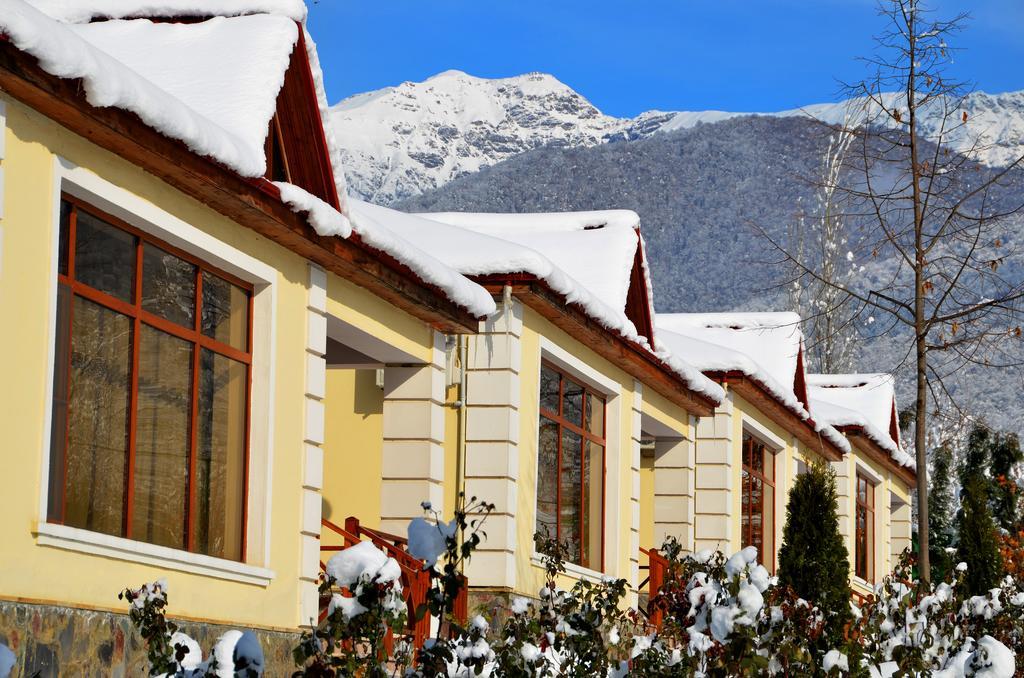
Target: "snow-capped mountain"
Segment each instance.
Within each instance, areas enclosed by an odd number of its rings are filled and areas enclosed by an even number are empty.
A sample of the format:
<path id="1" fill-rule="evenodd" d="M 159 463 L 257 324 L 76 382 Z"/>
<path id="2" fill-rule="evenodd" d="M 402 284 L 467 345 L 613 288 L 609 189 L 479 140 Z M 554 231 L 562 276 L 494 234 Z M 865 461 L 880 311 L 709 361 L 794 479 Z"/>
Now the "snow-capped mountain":
<path id="1" fill-rule="evenodd" d="M 383 204 L 442 185 L 455 178 L 532 149 L 547 145 L 589 146 L 598 144 L 623 126 L 623 121 L 603 114 L 586 99 L 550 75 L 535 73 L 504 79 L 480 79 L 459 71 L 446 71 L 420 83 L 410 82 L 348 98 L 331 108 L 331 124 L 345 152 L 345 168 L 350 190 L 359 197 Z"/>
<path id="2" fill-rule="evenodd" d="M 581 95 L 549 74 L 535 73 L 500 79 L 477 78 L 459 71 L 446 71 L 423 82 L 411 82 L 349 97 L 331 108 L 331 123 L 345 153 L 345 170 L 352 193 L 383 205 L 442 186 L 453 179 L 541 146 L 587 147 L 609 142 L 641 139 L 657 133 L 689 128 L 701 123 L 714 123 L 744 115 L 797 116 L 810 115 L 826 122 L 839 123 L 855 107 L 849 102 L 817 104 L 777 113 L 747 113 L 716 111 L 684 112 L 649 111 L 630 119 L 605 115 Z M 961 134 L 952 142 L 965 151 L 971 137 L 981 134 L 983 146 L 975 155 L 982 163 L 1000 166 L 1024 153 L 1024 91 L 992 95 L 980 92 L 970 96 L 962 108 L 968 115 L 970 134 Z M 923 123 L 926 134 L 934 129 L 937 116 L 925 116 Z"/>

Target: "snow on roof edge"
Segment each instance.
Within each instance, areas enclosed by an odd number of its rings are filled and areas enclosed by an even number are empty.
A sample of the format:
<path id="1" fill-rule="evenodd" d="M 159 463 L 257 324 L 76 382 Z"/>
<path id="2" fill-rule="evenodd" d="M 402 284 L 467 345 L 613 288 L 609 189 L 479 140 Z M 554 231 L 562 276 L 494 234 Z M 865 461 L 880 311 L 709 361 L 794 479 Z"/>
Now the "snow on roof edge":
<path id="1" fill-rule="evenodd" d="M 488 316 L 496 310 L 495 301 L 484 288 L 417 247 L 389 229 L 383 224 L 363 220 L 353 221 L 332 206 L 301 188 L 288 183 L 273 182 L 281 193 L 281 198 L 296 214 L 305 214 L 308 222 L 318 234 L 325 237 L 331 236 L 347 239 L 354 233 L 358 234 L 364 243 L 392 257 L 409 268 L 425 283 L 436 286 L 454 303 L 479 318 Z"/>
<path id="2" fill-rule="evenodd" d="M 5 0 L 5 10 L 0 16 L 0 27 L 15 47 L 36 58 L 44 71 L 62 79 L 81 79 L 87 101 L 95 107 L 115 107 L 135 113 L 146 124 L 167 137 L 181 141 L 197 154 L 215 159 L 244 177 L 257 177 L 265 174 L 265 157 L 261 149 L 256 153 L 232 133 L 197 112 L 150 81 L 140 76 L 128 66 L 95 47 L 64 24 L 43 13 L 23 0 Z"/>
<path id="3" fill-rule="evenodd" d="M 304 0 L 30 0 L 30 4 L 52 18 L 65 23 L 85 23 L 98 19 L 174 17 L 240 16 L 251 14 L 272 14 L 284 16 L 300 22 L 305 20 L 308 12 Z"/>

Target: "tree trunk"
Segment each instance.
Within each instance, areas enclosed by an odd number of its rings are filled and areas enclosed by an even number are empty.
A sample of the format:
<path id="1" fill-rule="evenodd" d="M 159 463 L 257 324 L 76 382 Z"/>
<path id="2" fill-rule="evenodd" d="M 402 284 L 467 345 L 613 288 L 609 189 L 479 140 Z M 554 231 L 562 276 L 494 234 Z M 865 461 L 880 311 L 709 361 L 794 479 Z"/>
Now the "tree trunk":
<path id="1" fill-rule="evenodd" d="M 925 252 L 923 239 L 924 231 L 921 186 L 921 169 L 918 158 L 918 140 L 916 132 L 916 85 L 918 53 L 916 49 L 918 9 L 916 0 L 909 0 L 909 13 L 906 6 L 902 7 L 907 20 L 907 31 L 909 63 L 905 92 L 907 99 L 915 241 L 915 266 L 914 323 L 916 358 L 915 443 L 917 470 L 918 526 L 918 555 L 919 577 L 926 582 L 930 581 L 927 452 L 926 444 L 927 422 L 927 341 L 929 326 L 925 317 Z"/>

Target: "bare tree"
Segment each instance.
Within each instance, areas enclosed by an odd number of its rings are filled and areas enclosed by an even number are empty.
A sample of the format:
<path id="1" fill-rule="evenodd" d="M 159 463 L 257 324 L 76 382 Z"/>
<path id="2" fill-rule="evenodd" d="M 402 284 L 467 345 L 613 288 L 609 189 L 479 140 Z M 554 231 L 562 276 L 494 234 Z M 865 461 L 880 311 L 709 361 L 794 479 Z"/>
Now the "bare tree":
<path id="1" fill-rule="evenodd" d="M 851 121 L 862 118 L 863 105 L 855 100 L 838 129 L 829 129 L 829 138 L 816 176 L 812 182 L 815 189 L 814 203 L 809 213 L 801 213 L 788 230 L 787 250 L 806 265 L 813 262 L 821 280 L 804 275 L 798 267 L 788 286 L 790 307 L 804 316 L 804 331 L 808 341 L 806 349 L 809 361 L 815 370 L 825 373 L 844 373 L 854 369 L 857 335 L 855 323 L 857 314 L 842 286 L 856 275 L 857 268 L 848 249 L 850 236 L 847 215 L 841 210 L 839 181 L 851 146 L 856 138 Z"/>
<path id="2" fill-rule="evenodd" d="M 857 240 L 849 245 L 850 264 L 857 264 L 857 276 L 836 276 L 821 262 L 766 235 L 807 282 L 833 289 L 844 302 L 855 306 L 873 335 L 907 339 L 901 365 L 912 370 L 916 386 L 914 440 L 918 472 L 917 500 L 919 564 L 922 578 L 929 579 L 927 444 L 931 404 L 955 402 L 946 380 L 972 365 L 1016 365 L 1021 333 L 1019 316 L 1024 289 L 1018 266 L 1003 266 L 1017 255 L 1009 217 L 1021 210 L 1020 202 L 1008 207 L 1006 186 L 1024 156 L 999 170 L 978 165 L 983 130 L 973 128 L 965 103 L 969 87 L 946 77 L 952 54 L 946 41 L 963 27 L 966 14 L 947 21 L 934 19 L 920 0 L 882 0 L 879 11 L 887 26 L 877 38 L 877 55 L 864 59 L 871 71 L 870 79 L 847 87 L 849 95 L 865 104 L 862 118 L 842 128 L 855 136 L 846 170 L 837 179 L 836 199 L 844 204 L 844 218 L 857 222 Z"/>

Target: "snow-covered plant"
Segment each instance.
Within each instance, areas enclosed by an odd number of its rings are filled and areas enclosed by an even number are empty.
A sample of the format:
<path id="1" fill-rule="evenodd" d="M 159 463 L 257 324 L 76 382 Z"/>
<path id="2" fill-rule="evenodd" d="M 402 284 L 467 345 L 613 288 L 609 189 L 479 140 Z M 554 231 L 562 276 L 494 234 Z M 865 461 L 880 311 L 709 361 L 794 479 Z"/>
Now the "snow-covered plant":
<path id="1" fill-rule="evenodd" d="M 166 580 L 161 579 L 156 582 L 148 583 L 137 589 L 126 588 L 118 597 L 129 602 L 129 619 L 146 642 L 150 676 L 165 678 L 259 678 L 264 673 L 264 656 L 259 641 L 251 631 L 229 630 L 220 637 L 205 662 L 198 642 L 179 630 L 175 623 L 166 619 L 166 609 L 168 601 Z"/>
<path id="2" fill-rule="evenodd" d="M 398 634 L 405 628 L 407 614 L 402 592 L 400 564 L 371 542 L 362 541 L 339 552 L 328 561 L 320 586 L 321 597 L 330 599 L 326 616 L 317 627 L 303 633 L 300 643 L 293 651 L 293 658 L 300 669 L 292 675 L 309 677 L 358 675 L 370 677 L 392 676 L 404 657 L 390 657 L 386 649 L 386 641 L 391 633 Z"/>
<path id="3" fill-rule="evenodd" d="M 439 512 L 428 502 L 423 502 L 422 507 L 430 519 L 414 518 L 408 528 L 408 551 L 413 557 L 423 561 L 430 574 L 431 585 L 427 595 L 426 603 L 416 610 L 417 617 L 422 618 L 428 613 L 437 619 L 447 619 L 451 624 L 455 604 L 466 584 L 462 572 L 464 565 L 486 537 L 486 533 L 482 529 L 487 518 L 495 508 L 494 504 L 479 500 L 474 496 L 467 499 L 464 493 L 460 492 L 452 521 L 444 523 Z"/>
<path id="4" fill-rule="evenodd" d="M 1011 678 L 1015 672 L 1013 652 L 1007 647 L 1019 647 L 1024 631 L 1022 620 L 1024 597 L 1020 582 L 1007 576 L 1000 586 L 982 595 L 968 596 L 965 583 L 967 568 L 963 563 L 957 566 L 946 581 L 933 585 L 913 580 L 911 576 L 913 559 L 906 553 L 896 570 L 876 587 L 874 595 L 860 610 L 853 631 L 863 655 L 863 662 L 875 675 L 890 676 L 897 669 L 904 675 L 930 675 L 936 678 L 958 678 L 971 675 Z"/>

